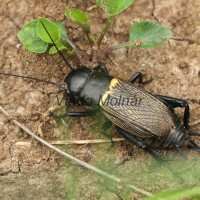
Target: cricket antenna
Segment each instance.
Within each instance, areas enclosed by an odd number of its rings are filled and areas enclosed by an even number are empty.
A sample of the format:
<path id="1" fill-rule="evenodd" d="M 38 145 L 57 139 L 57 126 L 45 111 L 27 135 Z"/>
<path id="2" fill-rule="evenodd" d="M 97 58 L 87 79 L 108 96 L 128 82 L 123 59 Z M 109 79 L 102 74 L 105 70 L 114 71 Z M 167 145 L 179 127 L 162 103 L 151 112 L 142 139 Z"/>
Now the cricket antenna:
<path id="1" fill-rule="evenodd" d="M 28 79 L 37 81 L 53 85 L 57 85 L 55 86 L 62 88 L 66 88 L 65 85 L 66 84 L 57 84 L 57 83 L 45 80 L 43 80 L 41 79 L 28 76 L 24 76 L 8 73 L 4 73 L 0 72 L 0 75 L 12 76 L 17 77 Z"/>
<path id="2" fill-rule="evenodd" d="M 71 70 L 73 70 L 75 69 L 71 67 L 71 66 L 62 53 L 58 48 L 52 38 L 50 34 L 42 21 L 40 20 L 41 23 L 48 35 L 52 42 L 59 54 L 67 65 Z"/>

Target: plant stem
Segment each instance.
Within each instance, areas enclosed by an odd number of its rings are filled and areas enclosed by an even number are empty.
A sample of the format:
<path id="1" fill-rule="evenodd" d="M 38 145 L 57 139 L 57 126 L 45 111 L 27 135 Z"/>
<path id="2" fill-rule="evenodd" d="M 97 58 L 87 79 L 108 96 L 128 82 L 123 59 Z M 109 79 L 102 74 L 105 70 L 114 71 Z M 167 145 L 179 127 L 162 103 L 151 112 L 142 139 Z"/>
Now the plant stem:
<path id="1" fill-rule="evenodd" d="M 90 36 L 89 33 L 85 33 L 88 40 L 92 49 L 92 46 L 93 48 L 94 42 Z"/>
<path id="2" fill-rule="evenodd" d="M 109 48 L 107 52 L 113 51 L 113 50 L 126 47 L 129 46 L 130 46 L 130 42 L 126 42 L 116 45 L 113 46 Z"/>
<path id="3" fill-rule="evenodd" d="M 102 32 L 101 33 L 101 34 L 97 41 L 97 46 L 99 47 L 100 46 L 103 39 L 105 35 L 110 27 L 114 20 L 114 16 L 110 17 L 108 17 L 107 20 L 106 24 Z"/>

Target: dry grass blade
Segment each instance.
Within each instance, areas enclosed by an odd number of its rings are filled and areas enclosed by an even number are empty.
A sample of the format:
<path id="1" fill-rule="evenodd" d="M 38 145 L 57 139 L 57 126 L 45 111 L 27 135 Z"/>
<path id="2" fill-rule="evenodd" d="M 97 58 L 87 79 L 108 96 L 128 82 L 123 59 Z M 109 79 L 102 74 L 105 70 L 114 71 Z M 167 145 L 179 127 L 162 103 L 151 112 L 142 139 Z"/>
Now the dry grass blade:
<path id="1" fill-rule="evenodd" d="M 65 152 L 64 152 L 58 148 L 53 146 L 53 145 L 48 143 L 48 142 L 36 135 L 30 130 L 22 124 L 16 120 L 13 119 L 12 122 L 23 130 L 27 133 L 32 137 L 44 145 L 48 147 L 64 157 L 69 159 L 77 164 L 81 165 L 83 167 L 93 171 L 101 175 L 114 181 L 118 183 L 123 184 L 132 189 L 136 192 L 140 193 L 147 196 L 152 196 L 152 194 L 139 188 L 132 185 L 128 185 L 124 183 L 123 183 L 122 179 L 119 178 L 104 171 L 89 164 Z M 1 105 L 0 108 L 0 109 L 2 113 L 8 117 L 10 117 L 10 116 L 7 111 L 5 111 Z"/>
<path id="2" fill-rule="evenodd" d="M 78 144 L 76 145 L 91 144 L 95 144 L 108 143 L 112 142 L 109 140 L 98 139 L 94 139 L 92 140 L 75 140 L 59 141 L 49 141 L 50 144 L 55 145 L 74 145 Z M 23 141 L 19 141 L 21 142 L 16 142 L 15 145 L 20 145 L 18 146 L 23 145 L 28 146 L 32 144 L 29 142 Z M 112 141 L 114 142 L 120 142 L 126 140 L 123 138 L 113 138 Z"/>

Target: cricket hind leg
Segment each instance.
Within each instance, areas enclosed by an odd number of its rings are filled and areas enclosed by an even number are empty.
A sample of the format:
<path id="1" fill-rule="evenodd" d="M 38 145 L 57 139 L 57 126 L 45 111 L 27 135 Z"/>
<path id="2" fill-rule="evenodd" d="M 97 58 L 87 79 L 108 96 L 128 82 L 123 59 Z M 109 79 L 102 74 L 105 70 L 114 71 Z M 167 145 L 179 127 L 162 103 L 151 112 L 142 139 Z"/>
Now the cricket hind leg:
<path id="1" fill-rule="evenodd" d="M 148 152 L 151 156 L 157 160 L 161 159 L 160 158 L 160 157 L 157 151 L 155 151 L 151 149 L 145 144 L 141 141 L 139 140 L 133 135 L 128 132 L 127 132 L 119 127 L 116 127 L 117 131 L 126 139 L 130 141 L 137 146 L 142 149 L 143 149 Z"/>
<path id="2" fill-rule="evenodd" d="M 143 149 L 149 153 L 157 162 L 161 164 L 165 167 L 175 176 L 176 176 L 182 183 L 183 179 L 180 174 L 180 173 L 177 172 L 170 166 L 169 161 L 161 156 L 160 156 L 159 152 L 156 151 L 150 148 L 145 144 L 141 141 L 139 140 L 134 136 L 128 132 L 127 132 L 119 127 L 116 126 L 117 131 L 126 139 L 130 141 L 137 146 L 142 149 Z"/>
<path id="3" fill-rule="evenodd" d="M 171 108 L 183 107 L 184 109 L 184 114 L 183 121 L 184 125 L 187 130 L 189 129 L 189 121 L 190 115 L 189 104 L 184 100 L 171 97 L 159 95 L 155 95 L 158 97 L 165 101 L 165 102 L 171 106 L 173 107 Z"/>
<path id="4" fill-rule="evenodd" d="M 184 127 L 188 130 L 189 128 L 189 123 L 190 113 L 189 104 L 184 100 L 171 97 L 159 95 L 155 95 L 165 101 L 168 104 L 173 108 L 175 108 L 179 107 L 184 108 L 184 112 L 183 121 Z M 199 146 L 192 140 L 190 140 L 188 146 L 189 148 L 198 152 L 200 152 L 200 146 Z M 181 155 L 182 157 L 186 159 L 186 157 L 184 153 L 182 151 L 178 146 L 175 146 L 175 147 Z M 200 136 L 200 133 L 197 133 L 192 131 L 188 131 L 188 134 L 190 136 Z"/>

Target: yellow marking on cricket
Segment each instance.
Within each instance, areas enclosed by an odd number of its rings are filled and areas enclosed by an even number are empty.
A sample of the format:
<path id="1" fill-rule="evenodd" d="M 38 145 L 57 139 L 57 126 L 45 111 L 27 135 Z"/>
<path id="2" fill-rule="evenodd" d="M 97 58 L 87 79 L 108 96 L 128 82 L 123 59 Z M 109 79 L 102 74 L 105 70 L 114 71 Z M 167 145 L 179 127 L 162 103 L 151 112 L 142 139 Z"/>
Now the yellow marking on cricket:
<path id="1" fill-rule="evenodd" d="M 99 103 L 100 106 L 103 107 L 106 100 L 111 93 L 111 91 L 107 91 L 102 97 Z"/>
<path id="2" fill-rule="evenodd" d="M 117 78 L 113 78 L 110 83 L 109 88 L 109 90 L 112 90 L 116 85 L 117 83 L 118 85 L 119 81 Z"/>
<path id="3" fill-rule="evenodd" d="M 99 103 L 100 106 L 103 107 L 106 101 L 106 100 L 109 96 L 110 94 L 111 96 L 113 88 L 116 86 L 117 83 L 118 85 L 119 81 L 117 78 L 113 78 L 110 83 L 109 88 L 109 90 L 105 92 L 101 99 Z"/>

